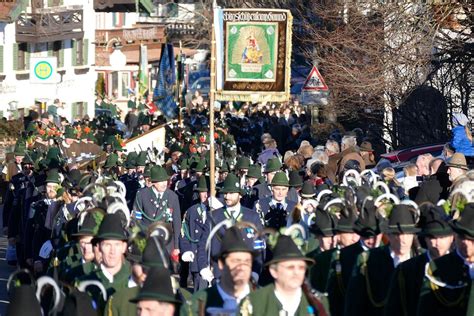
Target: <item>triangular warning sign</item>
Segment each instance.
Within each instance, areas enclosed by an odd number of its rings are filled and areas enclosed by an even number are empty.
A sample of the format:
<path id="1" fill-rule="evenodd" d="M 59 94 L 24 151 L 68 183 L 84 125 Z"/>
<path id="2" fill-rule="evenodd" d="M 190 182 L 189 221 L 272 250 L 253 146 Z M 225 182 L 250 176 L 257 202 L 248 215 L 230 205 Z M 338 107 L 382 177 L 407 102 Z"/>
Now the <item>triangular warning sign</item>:
<path id="1" fill-rule="evenodd" d="M 313 67 L 305 82 L 302 90 L 305 91 L 327 91 L 328 87 L 320 73 L 316 67 L 317 66 L 313 66 Z"/>

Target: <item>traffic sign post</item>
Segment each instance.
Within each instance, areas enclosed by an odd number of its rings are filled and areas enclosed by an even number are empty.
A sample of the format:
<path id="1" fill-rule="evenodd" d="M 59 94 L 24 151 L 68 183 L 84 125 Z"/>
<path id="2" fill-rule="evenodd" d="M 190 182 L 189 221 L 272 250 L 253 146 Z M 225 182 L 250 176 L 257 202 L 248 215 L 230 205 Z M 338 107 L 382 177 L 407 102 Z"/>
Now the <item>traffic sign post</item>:
<path id="1" fill-rule="evenodd" d="M 313 66 L 313 67 L 305 82 L 302 90 L 306 92 L 317 91 L 328 91 L 328 87 L 320 73 L 316 67 L 317 66 Z"/>

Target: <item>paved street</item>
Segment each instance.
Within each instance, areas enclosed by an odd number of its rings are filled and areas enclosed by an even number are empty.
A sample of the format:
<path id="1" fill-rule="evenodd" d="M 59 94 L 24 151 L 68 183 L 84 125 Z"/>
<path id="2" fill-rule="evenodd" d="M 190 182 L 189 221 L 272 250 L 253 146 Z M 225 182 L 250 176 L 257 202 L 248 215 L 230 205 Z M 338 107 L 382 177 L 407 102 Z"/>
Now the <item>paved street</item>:
<path id="1" fill-rule="evenodd" d="M 8 265 L 5 259 L 5 255 L 7 246 L 7 240 L 5 236 L 1 236 L 0 239 L 0 315 L 5 315 L 6 307 L 8 303 L 8 297 L 6 289 L 6 284 L 10 273 L 14 271 L 14 268 Z M 0 227 L 3 227 L 2 218 L 3 208 L 2 204 L 0 207 Z"/>

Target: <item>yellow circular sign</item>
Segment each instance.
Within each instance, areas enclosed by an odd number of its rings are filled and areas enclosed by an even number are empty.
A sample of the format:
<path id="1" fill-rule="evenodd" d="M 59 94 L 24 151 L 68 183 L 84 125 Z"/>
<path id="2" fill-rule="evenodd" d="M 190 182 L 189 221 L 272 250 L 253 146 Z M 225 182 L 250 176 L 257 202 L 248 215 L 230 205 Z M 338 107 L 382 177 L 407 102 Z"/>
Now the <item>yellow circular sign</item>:
<path id="1" fill-rule="evenodd" d="M 45 80 L 52 76 L 53 71 L 53 68 L 50 63 L 49 63 L 45 61 L 41 61 L 36 64 L 34 69 L 34 73 L 36 77 L 42 80 Z"/>

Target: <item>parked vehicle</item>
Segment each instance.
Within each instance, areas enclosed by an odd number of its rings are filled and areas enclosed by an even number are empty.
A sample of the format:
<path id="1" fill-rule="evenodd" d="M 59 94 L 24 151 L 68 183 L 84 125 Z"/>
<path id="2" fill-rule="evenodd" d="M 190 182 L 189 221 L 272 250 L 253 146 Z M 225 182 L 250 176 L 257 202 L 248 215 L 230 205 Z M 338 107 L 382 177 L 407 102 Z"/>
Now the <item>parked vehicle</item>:
<path id="1" fill-rule="evenodd" d="M 430 153 L 435 157 L 441 155 L 445 142 L 440 144 L 434 144 L 415 146 L 403 149 L 396 150 L 388 153 L 382 154 L 380 158 L 384 158 L 388 160 L 392 163 L 411 162 L 416 162 L 416 158 L 420 155 Z"/>

